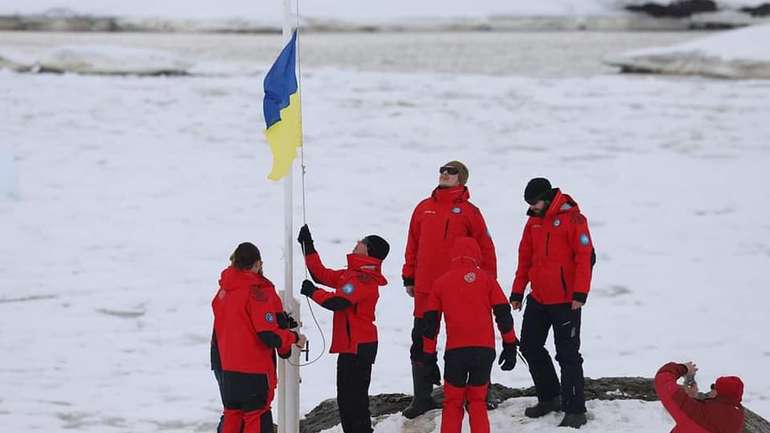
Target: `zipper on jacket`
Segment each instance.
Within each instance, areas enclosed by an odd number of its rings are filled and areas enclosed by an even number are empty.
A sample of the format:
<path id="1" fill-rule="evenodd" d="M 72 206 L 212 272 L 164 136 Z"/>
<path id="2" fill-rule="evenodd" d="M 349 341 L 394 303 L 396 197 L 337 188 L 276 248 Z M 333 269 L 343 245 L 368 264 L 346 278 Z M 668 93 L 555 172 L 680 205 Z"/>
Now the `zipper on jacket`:
<path id="1" fill-rule="evenodd" d="M 345 316 L 346 324 L 346 331 L 348 339 L 348 346 L 349 348 L 352 344 L 352 340 L 350 324 L 349 317 Z"/>
<path id="2" fill-rule="evenodd" d="M 567 291 L 568 291 L 563 267 L 560 267 L 560 274 L 561 282 L 563 289 L 566 295 Z"/>
<path id="3" fill-rule="evenodd" d="M 448 234 L 449 219 L 446 220 L 445 229 L 444 238 L 446 241 Z"/>
<path id="4" fill-rule="evenodd" d="M 548 256 L 549 254 L 549 246 L 551 234 L 550 231 L 547 235 L 546 243 L 545 248 L 545 255 Z"/>

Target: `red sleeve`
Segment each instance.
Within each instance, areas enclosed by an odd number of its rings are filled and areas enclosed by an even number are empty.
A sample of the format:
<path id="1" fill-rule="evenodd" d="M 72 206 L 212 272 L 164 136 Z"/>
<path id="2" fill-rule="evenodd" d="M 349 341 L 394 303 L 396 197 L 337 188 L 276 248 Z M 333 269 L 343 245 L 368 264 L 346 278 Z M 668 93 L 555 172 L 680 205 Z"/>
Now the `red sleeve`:
<path id="1" fill-rule="evenodd" d="M 335 291 L 327 291 L 320 288 L 313 292 L 312 299 L 319 304 L 323 305 L 335 300 L 339 301 L 341 300 L 346 301 L 351 305 L 357 304 L 368 297 L 372 288 L 367 284 L 362 283 L 357 277 L 349 279 L 343 283 L 338 285 Z M 345 272 L 343 271 L 334 271 L 337 272 Z"/>
<path id="2" fill-rule="evenodd" d="M 496 280 L 491 280 L 489 299 L 490 304 L 492 307 L 495 318 L 504 343 L 514 343 L 517 339 L 514 327 L 513 318 L 511 312 L 511 308 L 502 288 Z"/>
<path id="3" fill-rule="evenodd" d="M 260 296 L 256 296 L 251 295 L 247 307 L 248 313 L 253 327 L 257 334 L 264 332 L 270 332 L 276 335 L 281 341 L 279 352 L 285 353 L 287 351 L 282 349 L 290 348 L 291 344 L 295 343 L 297 338 L 295 333 L 289 330 L 279 328 L 277 321 L 277 311 L 275 311 L 275 302 Z"/>
<path id="4" fill-rule="evenodd" d="M 663 366 L 656 375 L 655 380 L 655 389 L 663 405 L 673 418 L 678 425 L 682 426 L 696 422 L 705 419 L 704 407 L 705 403 L 690 397 L 685 392 L 683 387 L 677 384 L 677 380 L 682 376 L 686 374 L 686 366 L 672 362 Z"/>
<path id="5" fill-rule="evenodd" d="M 410 222 L 405 252 L 405 262 L 402 269 L 402 277 L 406 279 L 414 279 L 415 275 L 415 269 L 416 265 L 421 225 L 418 217 L 421 206 L 421 204 L 417 206 L 413 212 Z"/>
<path id="6" fill-rule="evenodd" d="M 438 351 L 436 350 L 442 314 L 442 305 L 440 293 L 440 289 L 435 284 L 429 295 L 425 310 L 424 318 L 429 318 L 434 323 L 431 323 L 433 338 L 423 336 L 423 353 L 434 354 Z"/>
<path id="7" fill-rule="evenodd" d="M 495 247 L 484 219 L 479 209 L 474 207 L 475 210 L 473 218 L 471 220 L 471 235 L 477 242 L 481 250 L 481 255 L 482 261 L 480 267 L 485 271 L 493 278 L 497 278 L 497 261 Z"/>
<path id="8" fill-rule="evenodd" d="M 314 253 L 306 256 L 305 261 L 312 278 L 318 283 L 330 287 L 337 287 L 340 278 L 345 271 L 343 270 L 332 270 L 325 267 L 322 262 L 318 253 Z"/>
<path id="9" fill-rule="evenodd" d="M 530 224 L 531 218 L 525 226 L 519 246 L 518 253 L 518 264 L 512 288 L 511 300 L 517 300 L 521 302 L 526 287 L 529 282 L 529 272 L 532 265 L 532 250 L 533 252 Z"/>
<path id="10" fill-rule="evenodd" d="M 594 249 L 586 218 L 581 214 L 572 215 L 572 229 L 569 235 L 572 248 L 574 252 L 575 269 L 574 290 L 573 299 L 581 302 L 585 302 L 590 288 L 592 273 L 592 268 L 594 253 Z"/>

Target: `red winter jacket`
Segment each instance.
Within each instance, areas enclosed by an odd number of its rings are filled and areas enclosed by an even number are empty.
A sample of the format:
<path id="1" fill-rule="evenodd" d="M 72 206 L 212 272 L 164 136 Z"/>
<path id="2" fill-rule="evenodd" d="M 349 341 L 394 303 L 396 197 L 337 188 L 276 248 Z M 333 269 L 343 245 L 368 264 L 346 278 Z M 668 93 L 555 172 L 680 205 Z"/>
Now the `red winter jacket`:
<path id="1" fill-rule="evenodd" d="M 297 339 L 297 333 L 284 329 L 280 329 L 277 320 L 277 314 L 283 310 L 273 284 L 268 279 L 249 270 L 240 270 L 231 266 L 221 272 L 220 287 L 212 302 L 214 317 L 214 333 L 221 363 L 222 370 L 245 373 L 265 374 L 268 378 L 268 383 L 274 387 L 276 383 L 275 368 L 275 350 L 283 354 L 291 351 L 291 346 Z"/>
<path id="2" fill-rule="evenodd" d="M 436 188 L 430 197 L 419 203 L 412 214 L 405 253 L 405 262 L 402 272 L 405 284 L 413 283 L 415 294 L 415 317 L 422 317 L 430 290 L 435 280 L 449 269 L 451 250 L 455 240 L 460 237 L 472 237 L 477 241 L 481 249 L 480 268 L 490 274 L 493 278 L 497 278 L 496 257 L 495 248 L 480 210 L 469 201 L 470 194 L 468 188 L 463 186 L 448 188 Z"/>
<path id="3" fill-rule="evenodd" d="M 367 355 L 373 363 L 378 337 L 375 322 L 375 310 L 379 295 L 379 287 L 388 284 L 381 272 L 381 260 L 368 256 L 353 254 L 347 255 L 348 267 L 342 270 L 327 269 L 323 264 L 317 252 L 306 256 L 306 264 L 314 280 L 318 283 L 336 289 L 333 293 L 319 288 L 313 293 L 312 298 L 318 304 L 333 311 L 333 333 L 330 353 L 350 353 L 357 354 L 364 349 L 362 345 L 367 345 Z"/>
<path id="4" fill-rule="evenodd" d="M 492 318 L 493 311 L 504 343 L 513 343 L 516 339 L 509 303 L 497 280 L 479 267 L 481 255 L 478 243 L 472 238 L 464 237 L 456 239 L 452 254 L 451 269 L 435 281 L 426 309 L 425 318 L 429 336 L 423 340 L 425 353 L 434 353 L 441 314 L 445 314 L 447 339 L 446 350 L 463 347 L 482 347 L 495 349 L 495 342 Z"/>
<path id="5" fill-rule="evenodd" d="M 744 412 L 739 398 L 720 395 L 712 399 L 700 400 L 688 396 L 682 386 L 676 383 L 678 379 L 686 374 L 687 370 L 684 365 L 671 362 L 663 366 L 657 373 L 655 379 L 655 385 L 656 391 L 663 405 L 677 423 L 671 433 L 741 433 L 744 426 Z"/>
<path id="6" fill-rule="evenodd" d="M 589 232 L 587 220 L 580 212 L 578 205 L 571 197 L 558 191 L 544 217 L 535 216 L 528 212 L 530 216 L 524 229 L 519 248 L 518 266 L 512 288 L 511 301 L 522 301 L 525 288 L 531 282 L 532 297 L 541 304 L 571 303 L 573 300 L 585 303 L 589 292 L 595 255 L 591 236 Z"/>

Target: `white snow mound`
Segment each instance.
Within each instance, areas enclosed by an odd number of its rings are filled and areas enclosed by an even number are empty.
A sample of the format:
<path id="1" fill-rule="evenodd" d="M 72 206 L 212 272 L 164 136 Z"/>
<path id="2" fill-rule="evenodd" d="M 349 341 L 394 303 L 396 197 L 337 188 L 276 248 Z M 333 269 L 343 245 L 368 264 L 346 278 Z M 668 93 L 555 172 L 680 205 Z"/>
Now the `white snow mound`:
<path id="1" fill-rule="evenodd" d="M 121 75 L 186 75 L 193 64 L 161 50 L 121 47 L 109 45 L 79 45 L 77 46 L 61 46 L 35 52 L 8 50 L 0 51 L 0 67 L 5 67 L 15 71 L 37 71 L 68 72 L 86 74 Z"/>
<path id="2" fill-rule="evenodd" d="M 628 71 L 686 75 L 701 75 L 725 78 L 746 79 L 770 79 L 770 44 L 759 42 L 770 41 L 770 23 L 720 33 L 712 36 L 669 47 L 638 50 L 605 59 L 608 64 L 621 67 Z"/>

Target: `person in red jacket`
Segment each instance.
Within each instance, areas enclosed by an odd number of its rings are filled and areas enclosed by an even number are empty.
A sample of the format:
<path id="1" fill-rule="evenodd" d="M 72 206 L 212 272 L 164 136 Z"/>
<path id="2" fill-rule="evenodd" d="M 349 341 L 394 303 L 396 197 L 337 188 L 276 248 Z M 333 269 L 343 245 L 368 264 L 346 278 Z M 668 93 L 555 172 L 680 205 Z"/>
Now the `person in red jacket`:
<path id="1" fill-rule="evenodd" d="M 510 298 L 513 309 L 521 310 L 526 285 L 531 283 L 531 293 L 528 297 L 521 332 L 521 351 L 528 363 L 538 397 L 538 405 L 525 409 L 525 416 L 536 418 L 561 409 L 566 413 L 560 425 L 577 428 L 586 423 L 584 389 L 583 360 L 580 351 L 581 308 L 585 303 L 589 292 L 595 255 L 587 220 L 571 197 L 552 187 L 546 178 L 534 178 L 526 186 L 524 197 L 529 206 L 528 219 L 520 242 L 518 264 Z M 561 369 L 561 384 L 556 374 L 550 355 L 544 347 L 550 328 L 554 329 L 556 357 Z"/>
<path id="2" fill-rule="evenodd" d="M 503 370 L 512 370 L 516 364 L 517 342 L 511 310 L 508 300 L 496 280 L 480 268 L 481 258 L 480 248 L 474 238 L 460 237 L 455 241 L 450 270 L 436 280 L 431 291 L 424 316 L 425 328 L 424 359 L 431 364 L 437 363 L 436 344 L 442 313 L 445 317 L 447 338 L 445 355 L 444 400 L 442 415 L 441 433 L 460 433 L 466 401 L 472 433 L 490 433 L 486 401 L 492 365 L 495 357 L 495 341 L 492 319 L 493 314 L 503 341 L 503 350 L 498 361 Z"/>
<path id="3" fill-rule="evenodd" d="M 404 417 L 413 418 L 439 406 L 431 396 L 433 385 L 440 383 L 440 374 L 435 363 L 432 367 L 423 361 L 422 337 L 424 333 L 423 318 L 430 291 L 435 280 L 449 269 L 451 248 L 458 237 L 473 237 L 481 248 L 480 268 L 493 278 L 497 277 L 495 248 L 480 210 L 469 201 L 470 194 L 466 184 L 469 172 L 466 166 L 458 161 L 452 161 L 439 168 L 439 183 L 430 196 L 419 203 L 412 214 L 407 241 L 402 276 L 407 294 L 414 298 L 414 320 L 410 353 L 414 391 L 412 403 L 403 412 Z"/>
<path id="4" fill-rule="evenodd" d="M 681 386 L 677 384 L 677 379 L 685 376 L 693 379 L 698 367 L 691 363 L 681 364 L 670 362 L 661 367 L 655 377 L 655 389 L 662 403 L 676 423 L 671 433 L 740 433 L 744 427 L 744 411 L 741 403 L 744 385 L 740 378 L 734 376 L 720 377 L 711 387 L 711 391 L 702 398 L 697 397 L 697 385 Z"/>
<path id="5" fill-rule="evenodd" d="M 389 244 L 378 235 L 369 235 L 357 242 L 353 250 L 347 257 L 348 268 L 340 270 L 332 270 L 325 267 L 315 249 L 309 227 L 305 224 L 300 230 L 298 238 L 305 255 L 305 262 L 313 280 L 317 283 L 335 289 L 327 291 L 315 286 L 311 281 L 305 280 L 302 285 L 301 293 L 325 308 L 334 312 L 332 338 L 330 352 L 339 354 L 337 361 L 337 400 L 342 428 L 345 433 L 372 433 L 368 392 L 371 379 L 372 366 L 375 361 L 378 347 L 378 336 L 375 321 L 375 310 L 379 295 L 379 287 L 388 284 L 381 272 L 381 265 L 389 251 Z"/>
<path id="6" fill-rule="evenodd" d="M 276 353 L 285 358 L 290 355 L 292 345 L 303 348 L 306 337 L 288 329 L 281 328 L 278 322 L 283 310 L 272 283 L 262 275 L 262 263 L 259 250 L 252 243 L 242 243 L 236 249 L 232 258 L 232 264 L 221 273 L 220 287 L 212 302 L 214 317 L 214 331 L 212 339 L 212 362 L 215 357 L 220 371 L 220 388 L 224 406 L 224 412 L 221 427 L 221 433 L 273 433 L 273 423 L 270 409 L 276 383 Z"/>

